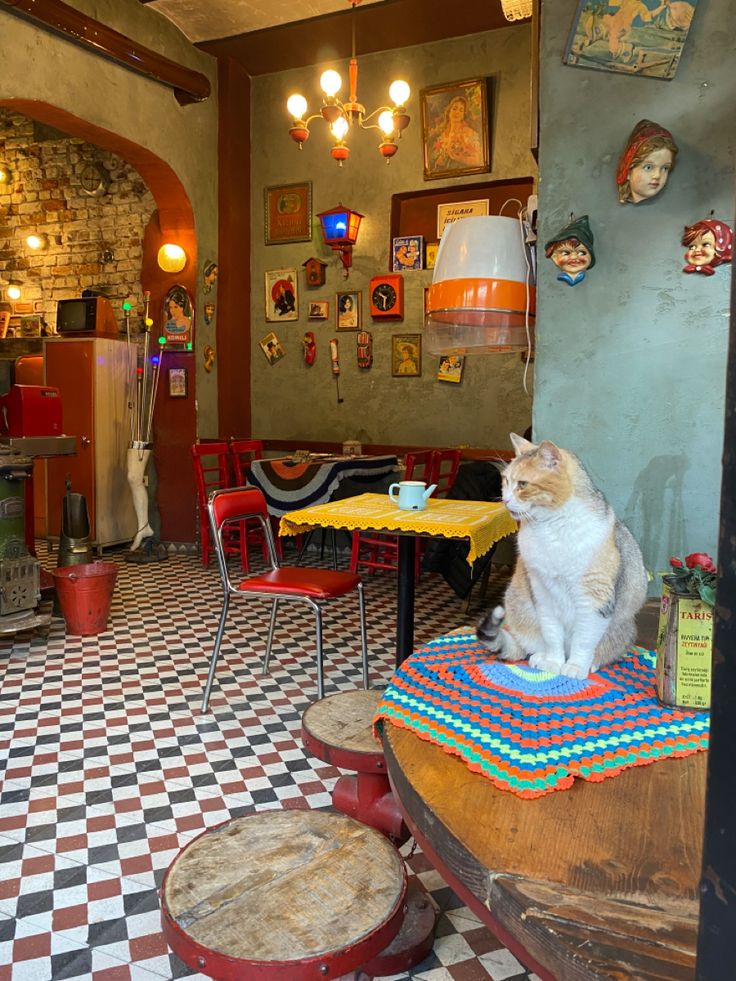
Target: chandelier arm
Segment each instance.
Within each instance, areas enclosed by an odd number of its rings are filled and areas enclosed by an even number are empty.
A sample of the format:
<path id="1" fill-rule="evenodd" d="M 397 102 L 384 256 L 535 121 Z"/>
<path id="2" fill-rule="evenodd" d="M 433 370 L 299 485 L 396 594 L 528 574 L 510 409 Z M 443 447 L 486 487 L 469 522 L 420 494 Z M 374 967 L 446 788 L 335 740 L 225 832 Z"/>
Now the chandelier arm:
<path id="1" fill-rule="evenodd" d="M 380 106 L 372 112 L 360 120 L 360 126 L 365 129 L 374 128 L 380 128 L 377 123 L 371 124 L 369 122 L 373 117 L 382 112 L 385 111 L 393 112 L 393 107 L 389 106 Z"/>

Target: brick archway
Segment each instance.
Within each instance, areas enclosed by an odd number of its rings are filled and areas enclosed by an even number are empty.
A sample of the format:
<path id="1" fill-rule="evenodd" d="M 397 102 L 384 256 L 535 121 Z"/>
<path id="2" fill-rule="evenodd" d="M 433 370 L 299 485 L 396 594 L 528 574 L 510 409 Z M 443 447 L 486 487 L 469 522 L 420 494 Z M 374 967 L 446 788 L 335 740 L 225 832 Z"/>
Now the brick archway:
<path id="1" fill-rule="evenodd" d="M 168 289 L 172 284 L 172 277 L 162 273 L 156 262 L 157 249 L 165 241 L 175 241 L 183 246 L 189 258 L 185 269 L 174 277 L 175 281 L 185 286 L 196 304 L 197 249 L 192 205 L 181 181 L 169 164 L 141 145 L 46 102 L 24 99 L 1 99 L 0 105 L 116 154 L 136 169 L 154 197 L 157 207 L 145 229 L 140 277 L 142 289 L 150 291 L 154 330 L 158 329 L 157 317 Z M 157 501 L 161 517 L 161 538 L 166 541 L 193 542 L 196 537 L 195 487 L 188 460 L 188 448 L 196 439 L 196 420 L 195 353 L 166 353 L 166 367 L 187 367 L 189 388 L 187 399 L 170 400 L 165 397 L 166 379 L 162 376 L 154 414 L 154 451 L 158 483 Z"/>

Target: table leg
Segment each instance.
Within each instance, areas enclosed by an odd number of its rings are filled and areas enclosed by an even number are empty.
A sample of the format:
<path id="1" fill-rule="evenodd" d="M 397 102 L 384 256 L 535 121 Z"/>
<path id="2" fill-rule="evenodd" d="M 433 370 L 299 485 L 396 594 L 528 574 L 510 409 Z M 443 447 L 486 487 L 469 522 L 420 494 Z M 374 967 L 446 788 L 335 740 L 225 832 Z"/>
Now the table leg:
<path id="1" fill-rule="evenodd" d="M 414 629 L 415 569 L 416 539 L 413 535 L 400 535 L 398 545 L 397 608 L 396 664 L 397 668 L 413 653 Z"/>

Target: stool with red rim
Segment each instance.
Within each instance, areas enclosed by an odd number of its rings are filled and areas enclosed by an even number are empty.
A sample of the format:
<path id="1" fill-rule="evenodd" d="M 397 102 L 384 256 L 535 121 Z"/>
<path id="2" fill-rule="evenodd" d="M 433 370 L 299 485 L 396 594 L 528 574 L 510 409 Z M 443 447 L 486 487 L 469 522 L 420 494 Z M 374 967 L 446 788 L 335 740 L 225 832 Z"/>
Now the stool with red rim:
<path id="1" fill-rule="evenodd" d="M 220 981 L 316 981 L 345 979 L 366 965 L 395 938 L 403 919 L 407 885 L 404 864 L 392 844 L 380 833 L 343 815 L 316 811 L 289 810 L 260 812 L 210 828 L 185 847 L 173 861 L 161 885 L 162 929 L 171 949 L 190 967 Z"/>
<path id="2" fill-rule="evenodd" d="M 335 766 L 357 772 L 341 775 L 331 793 L 334 808 L 380 831 L 398 845 L 407 841 L 410 836 L 388 781 L 382 749 L 373 737 L 371 724 L 382 693 L 374 690 L 348 690 L 311 703 L 302 718 L 302 738 L 305 748 L 318 758 Z M 367 973 L 378 976 L 400 973 L 420 963 L 426 958 L 432 949 L 436 915 L 428 895 L 417 879 L 413 877 L 409 882 L 405 916 L 400 933 L 385 950 L 363 968 Z"/>

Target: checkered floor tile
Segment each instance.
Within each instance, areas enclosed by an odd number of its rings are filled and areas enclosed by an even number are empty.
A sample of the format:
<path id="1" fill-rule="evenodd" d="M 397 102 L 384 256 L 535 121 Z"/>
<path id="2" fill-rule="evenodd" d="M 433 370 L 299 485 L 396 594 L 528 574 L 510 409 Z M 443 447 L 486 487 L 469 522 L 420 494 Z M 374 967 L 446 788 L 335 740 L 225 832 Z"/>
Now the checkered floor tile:
<path id="1" fill-rule="evenodd" d="M 67 637 L 62 619 L 53 619 L 49 628 L 0 638 L 0 981 L 108 981 L 201 978 L 171 953 L 161 932 L 158 891 L 164 873 L 181 848 L 205 829 L 233 817 L 271 808 L 327 808 L 339 770 L 304 753 L 300 736 L 302 713 L 315 697 L 312 626 L 299 608 L 281 610 L 269 676 L 261 676 L 260 659 L 266 647 L 267 621 L 261 608 L 239 606 L 231 610 L 208 715 L 200 717 L 199 706 L 219 612 L 220 592 L 214 565 L 206 571 L 197 557 L 183 554 L 158 563 L 130 564 L 114 552 L 106 556 L 120 568 L 107 631 L 95 637 Z M 401 981 L 526 981 L 533 978 L 454 895 L 419 851 L 407 863 L 429 891 L 440 913 L 433 953 Z M 354 598 L 331 606 L 324 626 L 326 695 L 361 684 L 360 654 Z M 384 685 L 392 674 L 396 584 L 389 575 L 366 578 L 372 684 Z M 468 622 L 465 606 L 437 575 L 422 575 L 416 597 L 416 643 Z M 47 569 L 56 561 L 39 542 L 39 555 Z"/>

